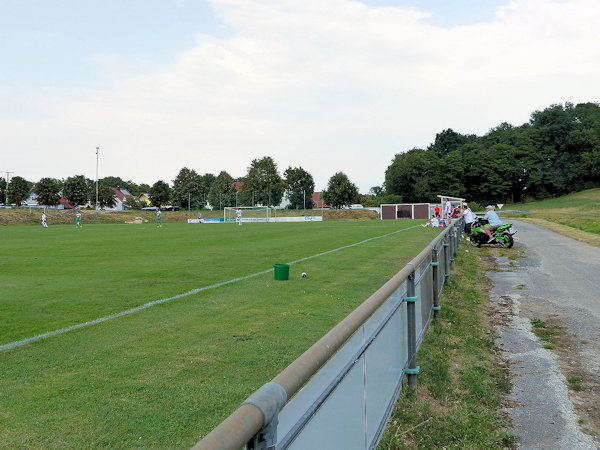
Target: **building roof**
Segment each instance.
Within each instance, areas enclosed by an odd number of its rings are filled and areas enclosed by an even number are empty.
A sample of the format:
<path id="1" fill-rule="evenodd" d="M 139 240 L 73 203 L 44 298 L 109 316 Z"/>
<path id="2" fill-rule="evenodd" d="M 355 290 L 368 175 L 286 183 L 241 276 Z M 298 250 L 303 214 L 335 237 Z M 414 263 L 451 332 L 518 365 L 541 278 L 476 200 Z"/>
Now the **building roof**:
<path id="1" fill-rule="evenodd" d="M 129 192 L 127 189 L 123 188 L 113 187 L 114 188 L 110 188 L 114 191 L 116 197 L 121 203 L 125 203 L 127 198 L 129 197 L 133 198 L 133 197 Z"/>

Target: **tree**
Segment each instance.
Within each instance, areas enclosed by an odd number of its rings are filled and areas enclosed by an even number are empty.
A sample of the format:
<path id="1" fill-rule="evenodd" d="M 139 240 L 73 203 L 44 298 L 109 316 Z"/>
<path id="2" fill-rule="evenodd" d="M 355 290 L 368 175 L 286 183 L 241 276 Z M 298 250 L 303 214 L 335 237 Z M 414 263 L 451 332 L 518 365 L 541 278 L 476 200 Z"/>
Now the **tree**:
<path id="1" fill-rule="evenodd" d="M 311 198 L 315 188 L 315 184 L 312 176 L 301 167 L 294 168 L 289 166 L 284 173 L 287 184 L 288 199 L 290 202 L 290 207 L 294 209 L 312 209 L 312 203 Z"/>
<path id="2" fill-rule="evenodd" d="M 87 204 L 89 200 L 89 187 L 84 175 L 78 175 L 76 176 L 67 178 L 63 185 L 63 195 L 68 202 L 74 207 Z"/>
<path id="3" fill-rule="evenodd" d="M 332 176 L 329 180 L 327 189 L 323 193 L 324 202 L 332 207 L 337 208 L 350 205 L 351 204 L 358 201 L 359 194 L 358 189 L 348 178 L 343 172 L 338 172 Z"/>
<path id="4" fill-rule="evenodd" d="M 116 203 L 116 199 L 115 192 L 107 185 L 103 183 L 98 185 L 98 201 L 99 205 L 98 205 L 100 209 L 109 208 L 113 208 Z"/>
<path id="5" fill-rule="evenodd" d="M 5 179 L 0 179 L 0 204 L 5 204 L 6 202 L 6 192 L 7 184 Z"/>
<path id="6" fill-rule="evenodd" d="M 167 183 L 159 179 L 151 188 L 149 193 L 152 205 L 156 207 L 160 207 L 169 203 L 170 195 L 170 188 Z"/>
<path id="7" fill-rule="evenodd" d="M 438 155 L 443 156 L 448 153 L 459 148 L 471 140 L 477 138 L 474 136 L 467 136 L 457 133 L 451 129 L 447 129 L 437 134 L 434 143 L 428 147 L 428 150 L 435 151 Z"/>
<path id="8" fill-rule="evenodd" d="M 142 209 L 142 205 L 140 201 L 135 197 L 131 196 L 126 198 L 125 205 L 129 208 L 135 210 L 140 210 Z"/>
<path id="9" fill-rule="evenodd" d="M 386 194 L 393 195 L 399 195 L 403 197 L 405 201 L 412 202 L 427 202 L 435 200 L 436 196 L 439 192 L 434 186 L 438 183 L 440 158 L 435 151 L 428 151 L 420 149 L 414 149 L 405 153 L 397 154 L 394 159 L 391 165 L 387 168 L 385 176 L 385 188 Z"/>
<path id="10" fill-rule="evenodd" d="M 43 178 L 35 185 L 35 191 L 37 198 L 38 204 L 48 206 L 55 206 L 60 204 L 60 193 L 62 186 L 61 181 L 56 179 L 50 178 Z"/>
<path id="11" fill-rule="evenodd" d="M 208 195 L 208 191 L 209 192 L 213 182 L 215 181 L 216 177 L 215 175 L 208 173 L 207 173 L 202 176 L 205 191 Z"/>
<path id="12" fill-rule="evenodd" d="M 27 198 L 31 190 L 32 184 L 23 178 L 19 176 L 14 176 L 11 180 L 8 186 L 8 203 L 12 204 L 21 205 Z"/>
<path id="13" fill-rule="evenodd" d="M 368 195 L 374 197 L 372 198 L 378 197 L 384 194 L 384 190 L 382 186 L 374 186 L 369 190 Z"/>
<path id="14" fill-rule="evenodd" d="M 236 206 L 236 190 L 234 184 L 234 179 L 225 171 L 221 171 L 212 183 L 210 189 L 208 196 L 208 199 L 211 206 L 216 209 L 222 209 L 227 206 L 228 207 Z"/>
<path id="15" fill-rule="evenodd" d="M 202 176 L 196 173 L 194 169 L 182 168 L 174 181 L 172 192 L 172 199 L 174 204 L 187 208 L 190 207 L 190 203 L 194 204 L 203 203 L 198 199 L 203 198 L 206 191 L 204 185 Z"/>
<path id="16" fill-rule="evenodd" d="M 247 176 L 244 179 L 244 185 L 242 191 L 252 196 L 251 206 L 255 205 L 259 203 L 266 206 L 279 205 L 281 202 L 285 188 L 281 178 L 277 171 L 277 166 L 272 157 L 263 157 L 265 158 L 253 160 L 248 170 Z"/>
<path id="17" fill-rule="evenodd" d="M 109 176 L 99 179 L 99 184 L 101 183 L 109 187 L 113 187 L 124 188 L 133 195 L 137 196 L 142 192 L 141 188 L 134 182 L 130 180 L 126 181 L 119 177 L 112 176 Z M 94 185 L 94 196 L 95 194 L 95 183 Z"/>

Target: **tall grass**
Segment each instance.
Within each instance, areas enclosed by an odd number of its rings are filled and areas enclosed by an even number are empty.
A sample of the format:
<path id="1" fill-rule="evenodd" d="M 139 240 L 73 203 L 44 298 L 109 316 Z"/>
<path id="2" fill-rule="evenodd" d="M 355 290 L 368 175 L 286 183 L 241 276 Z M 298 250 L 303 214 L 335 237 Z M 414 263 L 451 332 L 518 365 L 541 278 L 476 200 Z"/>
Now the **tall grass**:
<path id="1" fill-rule="evenodd" d="M 283 224 L 209 225 L 165 224 L 160 230 L 152 225 L 86 225 L 78 231 L 74 226 L 34 227 L 3 227 L 0 266 L 0 308 L 1 320 L 0 344 L 5 344 L 115 313 L 153 301 L 263 271 L 267 273 L 170 301 L 126 316 L 45 339 L 0 353 L 0 441 L 4 447 L 34 448 L 95 447 L 190 447 L 235 409 L 250 393 L 272 378 L 350 312 L 431 241 L 438 230 L 415 227 L 412 221 L 380 221 Z M 290 262 L 317 255 L 291 266 L 290 281 L 274 281 L 271 270 L 274 263 Z M 357 242 L 386 235 L 351 247 Z M 308 272 L 308 278 L 300 278 L 300 272 Z M 402 227 L 411 229 L 395 234 Z"/>

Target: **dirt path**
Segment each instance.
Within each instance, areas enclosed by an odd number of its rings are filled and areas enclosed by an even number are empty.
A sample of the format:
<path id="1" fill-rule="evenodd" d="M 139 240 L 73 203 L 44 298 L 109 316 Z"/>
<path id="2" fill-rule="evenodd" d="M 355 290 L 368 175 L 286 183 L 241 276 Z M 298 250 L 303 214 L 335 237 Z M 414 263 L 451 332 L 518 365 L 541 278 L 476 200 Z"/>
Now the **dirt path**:
<path id="1" fill-rule="evenodd" d="M 523 250 L 525 257 L 515 261 L 496 257 L 497 270 L 487 272 L 494 285 L 491 294 L 491 299 L 496 308 L 496 314 L 506 319 L 499 327 L 500 336 L 497 342 L 509 363 L 514 386 L 510 399 L 512 407 L 506 411 L 515 425 L 510 431 L 518 437 L 522 448 L 600 448 L 600 330 L 600 249 L 571 239 L 531 223 L 514 222 L 519 232 L 516 236 L 517 245 Z M 551 350 L 533 334 L 531 324 L 532 319 L 538 319 L 552 325 L 558 332 L 556 345 Z M 580 380 L 581 390 L 576 393 L 574 380 Z"/>

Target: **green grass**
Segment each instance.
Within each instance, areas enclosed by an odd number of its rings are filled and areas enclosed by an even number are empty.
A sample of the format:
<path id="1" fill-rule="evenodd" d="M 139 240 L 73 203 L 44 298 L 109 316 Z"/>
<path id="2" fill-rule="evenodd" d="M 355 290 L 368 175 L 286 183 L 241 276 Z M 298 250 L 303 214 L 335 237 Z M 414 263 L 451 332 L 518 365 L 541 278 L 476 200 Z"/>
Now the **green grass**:
<path id="1" fill-rule="evenodd" d="M 496 363 L 494 356 L 494 332 L 492 326 L 488 324 L 486 306 L 489 301 L 483 286 L 483 272 L 475 252 L 458 252 L 449 285 L 445 288 L 441 301 L 441 319 L 431 324 L 417 357 L 417 363 L 421 369 L 416 390 L 405 384 L 378 449 L 433 448 L 505 448 L 514 445 L 514 438 L 503 431 L 505 423 L 498 413 L 503 397 L 511 389 L 508 377 Z"/>
<path id="2" fill-rule="evenodd" d="M 560 334 L 561 327 L 557 325 L 550 325 L 544 321 L 538 318 L 533 318 L 531 321 L 533 328 L 533 332 L 537 337 L 545 342 L 544 348 L 550 349 L 554 349 L 556 346 L 558 338 Z"/>
<path id="3" fill-rule="evenodd" d="M 520 209 L 536 213 L 546 211 L 550 212 L 561 211 L 583 211 L 600 213 L 600 188 L 596 188 L 574 193 L 560 197 L 524 203 L 506 205 L 505 209 Z"/>
<path id="4" fill-rule="evenodd" d="M 581 376 L 575 375 L 569 375 L 567 378 L 567 382 L 569 383 L 569 387 L 573 390 L 577 392 L 581 391 L 582 389 L 582 383 L 583 381 Z"/>
<path id="5" fill-rule="evenodd" d="M 512 209 L 528 211 L 532 215 L 513 214 L 509 214 L 510 217 L 521 218 L 539 218 L 594 234 L 600 234 L 600 188 L 595 188 L 571 194 L 561 197 L 532 202 L 518 204 L 506 205 L 503 209 Z"/>
<path id="6" fill-rule="evenodd" d="M 160 229 L 150 225 L 86 225 L 78 231 L 74 226 L 29 227 L 25 226 L 2 227 L 0 282 L 3 288 L 0 300 L 0 345 L 95 319 L 153 301 L 269 269 L 268 273 L 157 305 L 136 313 L 1 352 L 0 403 L 0 442 L 3 447 L 35 448 L 94 447 L 190 447 L 227 416 L 252 392 L 275 376 L 371 294 L 429 243 L 438 231 L 418 227 L 291 265 L 289 281 L 273 281 L 272 264 L 301 259 L 418 224 L 411 221 L 355 221 L 287 224 L 205 225 L 167 224 Z M 308 279 L 298 276 L 307 271 Z"/>

